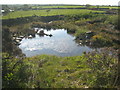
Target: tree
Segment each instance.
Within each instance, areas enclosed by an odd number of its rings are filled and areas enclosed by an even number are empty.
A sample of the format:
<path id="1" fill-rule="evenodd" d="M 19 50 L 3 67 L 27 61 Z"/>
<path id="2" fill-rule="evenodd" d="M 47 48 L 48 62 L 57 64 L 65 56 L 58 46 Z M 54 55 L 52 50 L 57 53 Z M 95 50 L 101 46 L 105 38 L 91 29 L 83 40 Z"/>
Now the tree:
<path id="1" fill-rule="evenodd" d="M 91 5 L 90 4 L 86 4 L 86 8 L 90 8 Z"/>
<path id="2" fill-rule="evenodd" d="M 99 9 L 99 5 L 97 5 L 97 9 Z"/>
<path id="3" fill-rule="evenodd" d="M 28 11 L 30 7 L 28 6 L 30 5 L 25 4 L 23 6 L 23 10 L 27 11 L 27 9 Z"/>

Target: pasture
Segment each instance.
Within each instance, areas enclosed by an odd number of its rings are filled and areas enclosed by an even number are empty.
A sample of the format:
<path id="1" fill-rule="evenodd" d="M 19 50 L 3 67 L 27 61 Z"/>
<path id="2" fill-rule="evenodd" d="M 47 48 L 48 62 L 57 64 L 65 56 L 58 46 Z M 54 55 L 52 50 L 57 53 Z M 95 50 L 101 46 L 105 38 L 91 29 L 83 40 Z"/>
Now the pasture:
<path id="1" fill-rule="evenodd" d="M 43 9 L 50 8 L 74 8 L 72 9 L 77 8 L 84 8 L 88 6 L 80 5 L 60 5 L 62 6 L 56 5 L 57 6 L 52 5 L 48 6 L 49 5 L 45 6 L 41 6 L 43 5 L 39 6 L 32 6 L 32 8 L 39 8 Z M 89 8 L 99 8 L 97 7 L 101 8 L 105 8 L 114 9 L 118 9 L 118 7 L 116 6 L 91 6 L 90 4 Z"/>
<path id="2" fill-rule="evenodd" d="M 83 14 L 92 12 L 96 12 L 101 13 L 105 11 L 88 10 L 86 9 L 87 10 L 79 9 L 50 9 L 49 11 L 47 10 L 36 10 L 22 11 L 17 11 L 8 13 L 8 14 L 3 16 L 2 19 L 11 19 L 16 18 L 27 17 L 36 15 L 39 16 L 47 16 L 62 15 L 68 15 L 79 14 Z"/>

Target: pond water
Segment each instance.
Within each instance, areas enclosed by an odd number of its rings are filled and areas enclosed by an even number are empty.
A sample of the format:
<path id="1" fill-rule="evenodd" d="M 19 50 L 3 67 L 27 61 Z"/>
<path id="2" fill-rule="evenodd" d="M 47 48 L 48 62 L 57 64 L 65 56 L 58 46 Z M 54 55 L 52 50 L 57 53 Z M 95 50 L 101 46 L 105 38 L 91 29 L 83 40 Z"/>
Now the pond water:
<path id="1" fill-rule="evenodd" d="M 27 57 L 29 57 L 42 54 L 56 55 L 59 56 L 75 56 L 80 55 L 84 52 L 86 51 L 87 52 L 94 50 L 86 46 L 81 46 L 79 45 L 74 41 L 75 37 L 67 33 L 67 30 L 62 29 L 52 30 L 53 29 L 49 30 L 50 31 L 44 29 L 44 33 L 49 35 L 52 34 L 52 36 L 51 37 L 46 35 L 42 36 L 40 36 L 40 35 L 36 33 L 34 38 L 23 38 L 21 42 L 20 42 L 21 44 L 19 46 L 24 54 L 26 54 Z M 40 29 L 37 31 L 39 32 L 42 30 Z"/>

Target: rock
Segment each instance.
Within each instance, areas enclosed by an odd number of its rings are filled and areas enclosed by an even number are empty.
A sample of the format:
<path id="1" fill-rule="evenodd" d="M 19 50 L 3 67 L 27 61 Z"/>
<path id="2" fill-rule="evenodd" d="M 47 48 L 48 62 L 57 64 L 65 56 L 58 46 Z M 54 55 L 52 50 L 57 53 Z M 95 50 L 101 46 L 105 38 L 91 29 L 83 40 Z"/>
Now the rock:
<path id="1" fill-rule="evenodd" d="M 39 29 L 43 31 L 44 29 L 43 28 Z"/>
<path id="2" fill-rule="evenodd" d="M 84 38 L 89 39 L 94 35 L 94 32 L 90 31 L 87 31 L 89 32 L 86 32 L 86 37 Z"/>
<path id="3" fill-rule="evenodd" d="M 24 38 L 24 36 L 19 36 L 19 38 Z"/>
<path id="4" fill-rule="evenodd" d="M 51 21 L 50 21 L 49 24 L 53 22 Z"/>
<path id="5" fill-rule="evenodd" d="M 15 40 L 15 45 L 20 45 L 20 40 Z"/>
<path id="6" fill-rule="evenodd" d="M 52 34 L 48 35 L 51 37 L 52 37 Z"/>
<path id="7" fill-rule="evenodd" d="M 35 31 L 38 31 L 39 28 L 34 28 Z"/>
<path id="8" fill-rule="evenodd" d="M 42 34 L 44 34 L 44 31 L 42 30 L 39 32 Z"/>
<path id="9" fill-rule="evenodd" d="M 19 41 L 21 40 L 16 40 L 17 43 L 21 42 Z"/>
<path id="10" fill-rule="evenodd" d="M 28 38 L 32 38 L 32 35 L 29 35 Z"/>
<path id="11" fill-rule="evenodd" d="M 15 38 L 17 37 L 13 37 L 13 40 L 17 39 Z"/>
<path id="12" fill-rule="evenodd" d="M 15 43 L 15 45 L 20 45 L 20 43 Z"/>
<path id="13" fill-rule="evenodd" d="M 89 40 L 84 41 L 87 43 L 88 41 Z"/>
<path id="14" fill-rule="evenodd" d="M 17 38 L 15 39 L 21 41 L 23 39 L 21 38 Z"/>
<path id="15" fill-rule="evenodd" d="M 86 34 L 90 34 L 94 32 L 91 31 L 87 31 L 89 32 L 86 32 Z"/>
<path id="16" fill-rule="evenodd" d="M 16 34 L 12 35 L 15 37 L 18 35 Z"/>

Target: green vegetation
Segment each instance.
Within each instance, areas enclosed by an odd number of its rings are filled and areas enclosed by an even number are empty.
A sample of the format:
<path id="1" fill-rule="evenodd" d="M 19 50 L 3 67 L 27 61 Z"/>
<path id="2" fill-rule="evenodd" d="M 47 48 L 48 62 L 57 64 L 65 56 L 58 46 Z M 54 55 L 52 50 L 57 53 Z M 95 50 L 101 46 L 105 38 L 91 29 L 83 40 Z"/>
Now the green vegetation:
<path id="1" fill-rule="evenodd" d="M 114 6 L 107 6 L 109 7 L 105 6 L 107 7 L 104 6 L 99 8 L 104 8 L 115 9 L 120 9 L 120 8 L 116 6 L 112 7 Z"/>
<path id="2" fill-rule="evenodd" d="M 53 6 L 34 6 L 31 8 L 39 8 L 43 9 L 46 8 L 77 8 L 86 7 L 84 6 L 79 6 L 75 5 L 71 6 L 72 5 L 68 6 L 69 5 L 65 6 L 66 5 L 62 6 L 55 6 L 51 5 Z"/>
<path id="3" fill-rule="evenodd" d="M 66 57 L 59 57 L 55 56 L 43 55 L 27 58 L 21 59 L 16 58 L 12 58 L 7 54 L 3 54 L 3 64 L 4 70 L 8 69 L 6 70 L 8 71 L 4 71 L 3 83 L 3 87 L 6 88 L 12 88 L 16 87 L 21 88 L 19 87 L 26 88 L 82 88 L 97 87 L 102 88 L 100 87 L 108 88 L 112 88 L 116 86 L 116 81 L 115 81 L 117 74 L 117 58 L 114 57 L 110 55 L 109 54 L 108 52 L 100 53 L 92 52 L 94 53 L 84 54 L 82 56 Z M 12 59 L 12 63 L 11 61 Z"/>
<path id="4" fill-rule="evenodd" d="M 49 8 L 86 8 L 86 4 L 85 6 L 75 5 L 67 5 L 59 6 L 55 5 L 57 6 L 51 5 L 49 6 L 32 6 L 32 8 L 44 9 Z M 90 4 L 89 8 L 105 8 L 114 9 L 118 9 L 118 7 L 116 6 L 91 6 Z"/>
<path id="5" fill-rule="evenodd" d="M 120 42 L 116 43 L 116 40 L 118 40 L 119 31 L 117 30 L 119 25 L 118 26 L 117 19 L 117 15 L 113 15 L 109 16 L 108 15 L 88 14 L 84 14 L 82 15 L 68 15 L 64 17 L 64 20 L 54 21 L 50 22 L 52 23 L 37 22 L 33 22 L 31 25 L 31 27 L 38 27 L 50 29 L 53 28 L 57 29 L 58 28 L 64 28 L 66 29 L 68 33 L 73 34 L 75 37 L 76 35 L 76 40 L 83 40 L 81 41 L 86 42 L 86 40 L 90 43 L 92 43 L 93 47 L 97 46 L 98 47 L 113 46 L 118 44 Z M 88 35 L 85 33 L 90 32 L 95 34 Z M 88 38 L 85 37 L 87 36 Z M 117 47 L 118 49 L 118 46 Z"/>
<path id="6" fill-rule="evenodd" d="M 89 10 L 85 9 L 87 10 L 83 10 L 77 9 L 79 10 L 75 9 L 54 9 L 56 10 L 52 9 L 48 12 L 50 13 L 47 13 L 47 10 L 36 10 L 22 11 L 18 11 L 12 12 L 2 17 L 2 19 L 6 19 L 19 18 L 33 16 L 35 15 L 40 16 L 49 16 L 62 15 L 66 15 L 77 14 L 81 14 L 93 12 L 100 12 L 98 13 L 103 12 L 105 11 L 99 11 Z"/>
<path id="7" fill-rule="evenodd" d="M 81 10 L 83 9 L 58 9 L 36 10 L 28 10 L 28 6 L 26 11 L 19 11 L 11 12 L 3 16 L 3 21 L 9 22 L 4 24 L 2 28 L 3 37 L 2 40 L 3 44 L 4 44 L 2 48 L 3 52 L 2 54 L 3 70 L 3 88 L 94 88 L 92 87 L 99 88 L 117 88 L 119 83 L 118 79 L 119 77 L 117 65 L 118 63 L 118 54 L 120 43 L 119 38 L 118 38 L 120 34 L 119 29 L 120 29 L 118 21 L 118 15 L 116 14 L 100 14 L 104 12 L 104 11 L 87 10 L 87 9 Z M 32 32 L 33 27 L 44 28 L 49 30 L 50 29 L 57 29 L 62 28 L 66 29 L 68 33 L 73 35 L 76 37 L 75 40 L 78 44 L 81 43 L 80 45 L 84 46 L 88 46 L 95 49 L 95 51 L 89 52 L 87 53 L 85 52 L 80 56 L 63 57 L 46 55 L 40 55 L 32 57 L 25 57 L 21 50 L 14 44 L 12 38 L 12 34 L 21 35 L 26 36 L 24 35 L 33 34 L 35 32 Z M 42 8 L 47 8 L 51 7 L 53 8 L 52 6 L 42 6 Z M 73 7 L 79 7 L 77 6 L 63 6 L 68 8 Z M 42 23 L 42 18 L 37 16 L 44 16 L 44 20 Z M 53 20 L 49 20 L 49 16 L 53 16 Z M 97 47 L 102 49 L 100 51 L 96 51 Z M 54 6 L 55 9 L 57 7 L 64 7 L 62 6 Z M 58 15 L 59 20 L 54 18 L 58 17 L 54 15 Z M 88 4 L 89 8 L 96 6 L 89 6 Z M 109 6 L 106 6 L 102 8 L 106 8 Z M 64 16 L 59 16 L 59 15 L 63 15 Z M 17 23 L 17 25 L 15 24 L 13 23 Z M 38 6 L 33 7 L 34 8 Z M 17 19 L 20 18 L 20 20 Z M 99 7 L 100 8 L 103 6 Z"/>
<path id="8" fill-rule="evenodd" d="M 90 8 L 105 8 L 114 9 L 118 9 L 118 7 L 116 6 L 90 6 Z"/>

